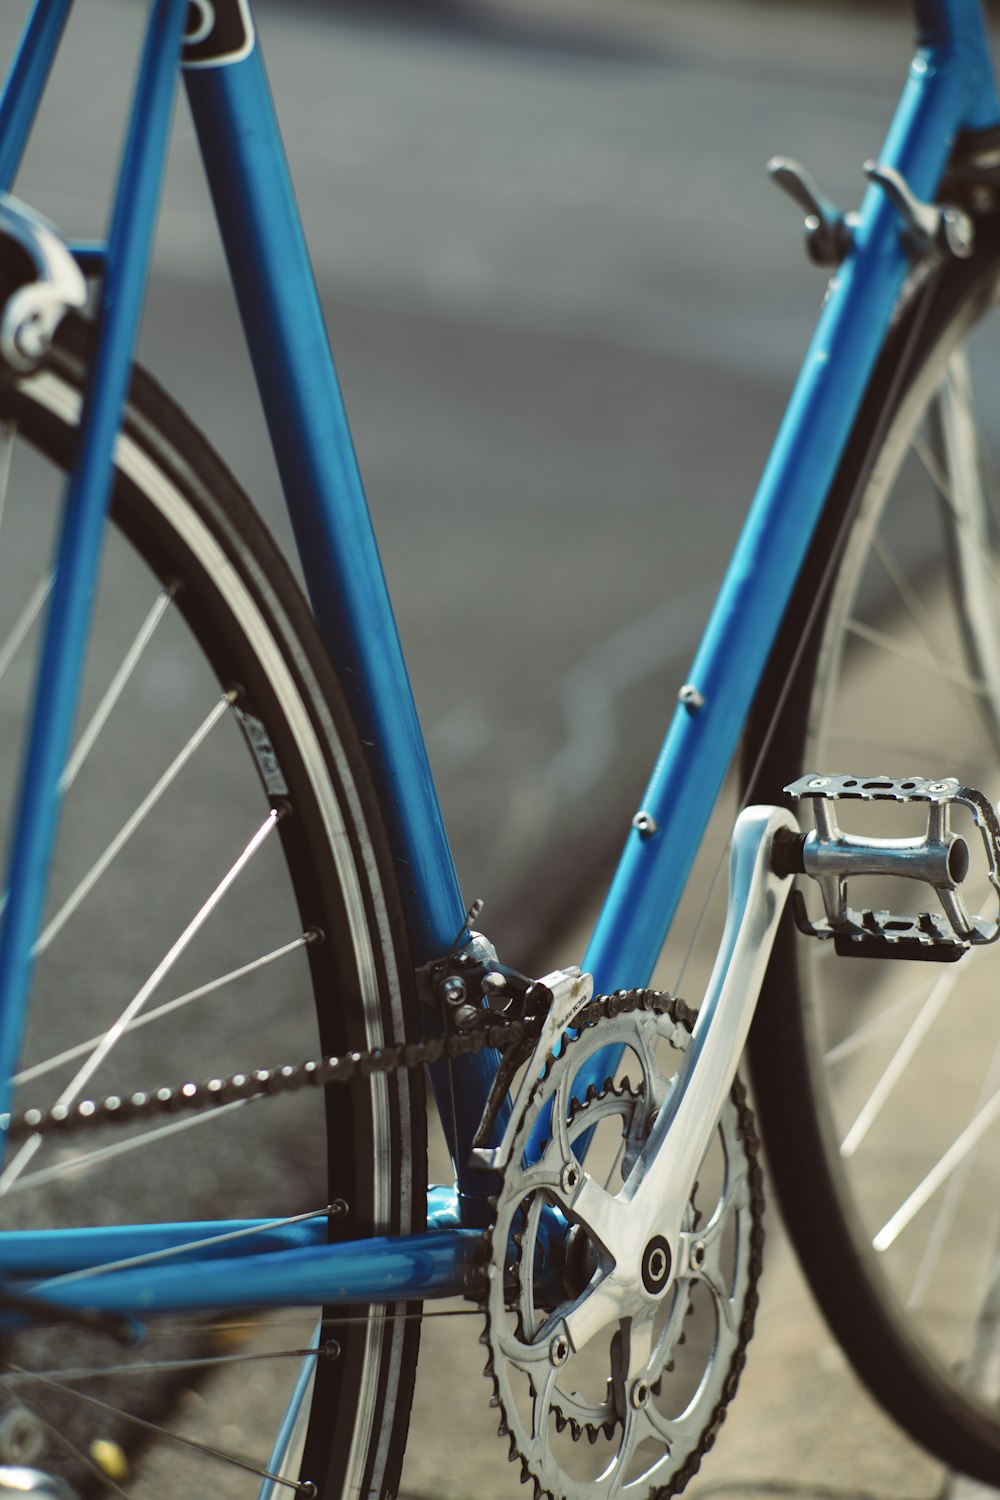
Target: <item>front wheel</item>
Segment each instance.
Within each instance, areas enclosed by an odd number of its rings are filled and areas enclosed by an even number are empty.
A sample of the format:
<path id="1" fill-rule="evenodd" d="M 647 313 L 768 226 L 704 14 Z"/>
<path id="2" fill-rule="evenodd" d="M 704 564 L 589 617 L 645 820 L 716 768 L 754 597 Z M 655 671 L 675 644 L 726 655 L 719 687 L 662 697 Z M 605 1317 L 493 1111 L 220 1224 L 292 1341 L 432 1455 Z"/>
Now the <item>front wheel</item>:
<path id="1" fill-rule="evenodd" d="M 815 1294 L 836 1337 L 879 1401 L 911 1435 L 947 1463 L 991 1483 L 1000 1482 L 1000 1191 L 1000 948 L 978 948 L 955 965 L 837 957 L 830 945 L 801 936 L 788 918 L 777 943 L 753 1030 L 751 1058 L 761 1124 L 784 1215 Z M 1000 353 L 994 309 L 1000 268 L 997 226 L 982 225 L 975 259 L 952 266 L 905 297 L 871 386 L 757 702 L 747 736 L 744 767 L 752 801 L 781 802 L 783 785 L 805 774 L 954 777 L 1000 799 L 1000 548 L 995 471 Z M 896 807 L 878 822 L 850 823 L 851 803 L 839 802 L 838 815 L 846 829 L 891 837 L 918 834 L 926 820 L 918 809 Z M 852 904 L 906 913 L 906 881 L 851 891 Z M 909 887 L 917 910 L 936 902 L 928 887 Z M 818 891 L 802 892 L 816 913 Z M 813 810 L 799 809 L 805 828 Z"/>
<path id="2" fill-rule="evenodd" d="M 403 1042 L 417 1035 L 412 975 L 391 861 L 355 732 L 303 601 L 262 525 L 222 464 L 152 381 L 136 372 L 117 450 L 112 512 L 74 748 L 64 776 L 64 813 L 36 964 L 25 1049 L 14 1085 L 14 1109 L 144 1090 Z M 139 1349 L 125 1353 L 106 1338 L 67 1325 L 3 1335 L 0 1405 L 34 1432 L 32 1465 L 69 1481 L 75 1493 L 141 1496 L 378 1495 L 395 1492 L 405 1440 L 419 1326 L 410 1306 L 268 1310 L 150 1321 Z M 108 1131 L 95 1138 L 8 1149 L 0 1193 L 4 1229 L 312 1216 L 324 1236 L 412 1233 L 423 1225 L 426 1187 L 423 1084 L 419 1074 L 402 1072 L 360 1083 Z M 78 427 L 88 339 L 76 324 L 39 375 L 0 388 L 0 735 L 0 813 L 9 825 L 55 519 Z"/>

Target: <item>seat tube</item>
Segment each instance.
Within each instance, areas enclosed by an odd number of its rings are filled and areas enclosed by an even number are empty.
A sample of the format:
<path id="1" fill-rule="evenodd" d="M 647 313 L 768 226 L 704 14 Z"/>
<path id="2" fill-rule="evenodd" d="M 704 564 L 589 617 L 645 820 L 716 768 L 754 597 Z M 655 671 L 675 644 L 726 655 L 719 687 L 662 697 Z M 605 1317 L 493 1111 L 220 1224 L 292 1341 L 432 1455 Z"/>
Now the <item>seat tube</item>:
<path id="1" fill-rule="evenodd" d="M 255 44 L 245 56 L 184 72 L 187 91 L 312 606 L 365 745 L 384 815 L 405 908 L 414 961 L 419 965 L 445 955 L 464 933 L 465 910 L 425 750 L 281 139 L 260 50 Z M 497 1069 L 497 1053 L 488 1049 L 431 1071 L 463 1192 L 476 1199 L 491 1190 L 488 1175 L 466 1173 L 465 1158 Z M 439 1030 L 438 1017 L 427 1009 L 424 1018 L 428 1031 Z"/>
<path id="2" fill-rule="evenodd" d="M 417 964 L 446 952 L 463 924 L 464 908 L 426 755 L 334 363 L 259 46 L 255 43 L 245 57 L 185 71 L 185 82 L 249 348 L 312 605 L 368 753 L 393 848 Z"/>

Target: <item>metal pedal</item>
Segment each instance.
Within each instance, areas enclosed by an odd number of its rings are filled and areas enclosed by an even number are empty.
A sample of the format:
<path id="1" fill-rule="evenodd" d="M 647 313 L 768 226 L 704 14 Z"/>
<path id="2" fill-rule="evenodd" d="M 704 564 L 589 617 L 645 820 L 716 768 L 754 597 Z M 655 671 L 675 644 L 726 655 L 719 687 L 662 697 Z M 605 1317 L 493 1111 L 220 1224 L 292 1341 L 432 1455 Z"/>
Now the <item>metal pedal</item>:
<path id="1" fill-rule="evenodd" d="M 815 923 L 809 918 L 801 891 L 792 892 L 792 910 L 801 932 L 822 940 L 833 940 L 838 955 L 947 962 L 959 959 L 972 946 L 994 942 L 1000 934 L 1000 825 L 992 805 L 982 792 L 961 785 L 956 778 L 825 776 L 810 773 L 784 788 L 795 799 L 812 799 L 816 828 L 785 845 L 780 856 L 789 872 L 808 874 L 821 888 L 826 916 Z M 927 827 L 922 837 L 894 839 L 862 838 L 841 831 L 832 804 L 839 800 L 923 803 L 927 810 Z M 887 910 L 853 909 L 848 903 L 847 880 L 860 875 L 894 876 L 921 881 L 933 887 L 941 906 L 941 913 L 921 912 L 915 917 L 899 916 Z M 990 884 L 997 899 L 997 912 L 992 920 L 969 914 L 960 889 L 971 865 L 967 842 L 951 829 L 951 808 L 963 807 L 971 816 L 982 837 Z"/>

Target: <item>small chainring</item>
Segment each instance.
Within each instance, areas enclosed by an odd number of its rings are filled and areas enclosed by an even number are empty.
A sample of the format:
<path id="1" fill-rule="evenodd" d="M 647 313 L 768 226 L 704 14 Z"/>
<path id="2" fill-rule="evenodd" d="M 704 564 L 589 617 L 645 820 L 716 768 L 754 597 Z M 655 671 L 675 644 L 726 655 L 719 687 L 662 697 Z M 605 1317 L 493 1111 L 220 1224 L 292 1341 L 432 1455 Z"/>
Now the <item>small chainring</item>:
<path id="1" fill-rule="evenodd" d="M 511 1461 L 520 1461 L 522 1482 L 533 1480 L 535 1495 L 559 1500 L 637 1500 L 678 1493 L 698 1469 L 734 1394 L 753 1327 L 763 1239 L 763 1195 L 755 1132 L 742 1085 L 735 1083 L 686 1210 L 675 1275 L 655 1247 L 647 1268 L 654 1294 L 610 1297 L 601 1288 L 609 1264 L 598 1231 L 569 1206 L 585 1176 L 604 1191 L 590 1197 L 606 1214 L 628 1213 L 623 1190 L 658 1113 L 671 1096 L 691 1025 L 688 1008 L 666 1001 L 666 1008 L 633 1008 L 586 1025 L 549 1063 L 526 1104 L 496 1202 L 496 1218 L 487 1238 L 487 1280 L 484 1295 L 486 1364 Z M 608 1077 L 600 1089 L 576 1083 L 582 1067 L 606 1048 L 624 1049 L 616 1080 Z M 576 1352 L 560 1333 L 565 1315 L 593 1298 L 592 1337 Z M 549 1136 L 534 1166 L 523 1166 L 528 1140 L 544 1118 Z"/>

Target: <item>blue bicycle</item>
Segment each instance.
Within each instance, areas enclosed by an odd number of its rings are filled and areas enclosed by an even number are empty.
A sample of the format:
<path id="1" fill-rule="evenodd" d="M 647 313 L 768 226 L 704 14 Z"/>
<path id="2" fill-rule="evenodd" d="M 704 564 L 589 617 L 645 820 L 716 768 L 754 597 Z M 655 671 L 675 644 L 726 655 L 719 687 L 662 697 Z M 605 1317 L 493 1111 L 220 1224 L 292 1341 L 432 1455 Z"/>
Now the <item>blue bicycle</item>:
<path id="1" fill-rule="evenodd" d="M 760 1117 L 780 1201 L 817 1298 L 853 1363 L 894 1417 L 947 1463 L 991 1482 L 1000 1478 L 996 1329 L 1000 1290 L 995 1134 L 1000 1108 L 1000 1053 L 987 950 L 1000 933 L 998 526 L 989 462 L 990 320 L 1000 281 L 1000 112 L 976 0 L 921 0 L 917 55 L 860 210 L 839 212 L 794 161 L 772 162 L 773 176 L 805 210 L 809 252 L 833 274 L 814 341 L 582 966 L 532 978 L 496 952 L 461 897 L 422 744 L 247 0 L 153 0 L 107 242 L 72 242 L 11 193 L 71 4 L 37 0 L 0 98 L 0 790 L 10 835 L 0 943 L 0 1070 L 5 1149 L 0 1177 L 0 1493 L 393 1495 L 405 1447 L 423 1302 L 452 1297 L 477 1317 L 501 1433 L 523 1479 L 553 1498 L 677 1494 L 713 1442 L 746 1360 L 762 1256 L 762 1179 L 755 1128 L 736 1069 L 748 1038 Z M 188 95 L 312 602 L 308 606 L 248 500 L 189 420 L 132 360 L 178 75 Z M 730 841 L 728 923 L 698 1009 L 647 987 L 722 783 L 740 745 L 741 810 Z M 455 1184 L 427 1189 L 425 1078 L 431 1079 Z"/>

